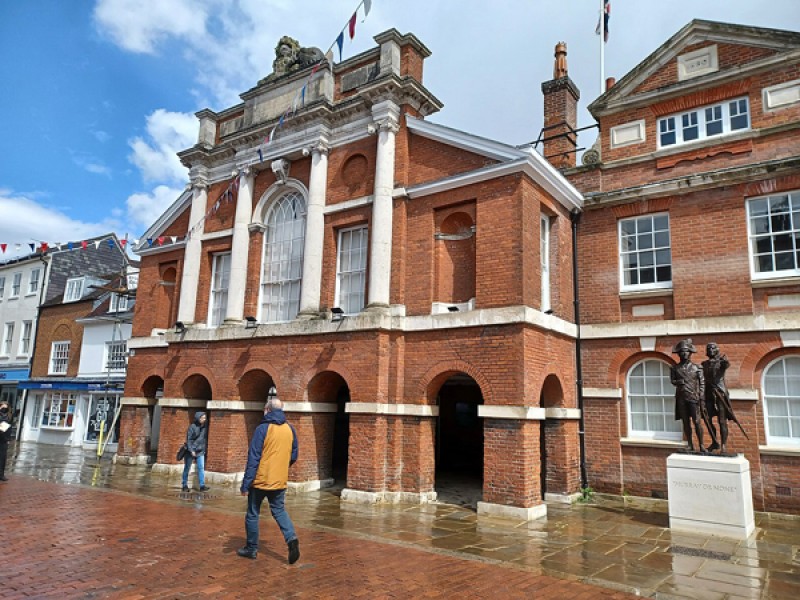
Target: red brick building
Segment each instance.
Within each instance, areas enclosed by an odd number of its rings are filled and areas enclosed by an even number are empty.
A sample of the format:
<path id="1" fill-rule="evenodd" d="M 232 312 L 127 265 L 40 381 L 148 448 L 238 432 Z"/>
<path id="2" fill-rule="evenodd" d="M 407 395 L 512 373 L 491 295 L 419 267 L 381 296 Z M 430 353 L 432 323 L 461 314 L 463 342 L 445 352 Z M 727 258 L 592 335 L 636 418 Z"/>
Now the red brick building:
<path id="1" fill-rule="evenodd" d="M 665 456 L 683 446 L 672 415 L 671 348 L 682 337 L 692 337 L 699 348 L 715 340 L 732 362 L 727 379 L 736 412 L 751 440 L 732 430 L 729 449 L 744 452 L 751 464 L 757 510 L 797 511 L 800 506 L 800 358 L 798 260 L 800 189 L 797 130 L 800 125 L 798 34 L 694 21 L 589 106 L 601 130 L 600 143 L 575 166 L 577 90 L 560 62 L 545 93 L 545 161 L 537 149 L 512 147 L 424 121 L 441 105 L 422 83 L 423 61 L 430 53 L 417 38 L 391 30 L 375 37 L 378 47 L 336 65 L 311 66 L 277 57 L 274 73 L 240 96 L 243 102 L 222 112 L 201 111 L 199 143 L 180 154 L 191 175 L 191 186 L 147 233 L 139 252 L 142 259 L 118 459 L 135 463 L 156 453 L 156 470 L 179 470 L 173 459 L 195 409 L 210 412 L 208 470 L 213 478 L 235 480 L 243 468 L 248 440 L 269 393 L 279 395 L 300 435 L 301 458 L 290 474 L 299 490 L 340 482 L 345 501 L 429 501 L 455 473 L 481 485 L 479 511 L 528 518 L 545 514 L 544 500 L 566 500 L 580 489 L 579 405 L 583 403 L 587 483 L 600 491 L 662 497 L 666 489 Z M 575 326 L 573 283 L 579 286 L 581 327 Z M 578 281 L 573 281 L 573 229 L 577 225 Z M 151 426 L 161 421 L 157 448 L 151 448 Z M 581 348 L 582 388 L 575 355 Z M 279 134 L 262 143 L 277 125 Z"/>
<path id="2" fill-rule="evenodd" d="M 584 411 L 589 481 L 597 491 L 666 498 L 666 456 L 684 446 L 679 422 L 674 421 L 674 390 L 669 381 L 669 366 L 678 360 L 670 351 L 678 340 L 691 337 L 698 351 L 694 362 L 705 360 L 706 343 L 716 342 L 731 361 L 726 378 L 735 413 L 751 439 L 747 440 L 732 422 L 728 450 L 743 453 L 750 462 L 755 510 L 800 512 L 800 233 L 800 37 L 799 33 L 693 20 L 588 106 L 600 127 L 600 144 L 584 157 L 584 165 L 563 172 L 586 197 L 578 237 L 578 250 Z M 560 119 L 569 122 L 569 109 L 562 109 Z"/>

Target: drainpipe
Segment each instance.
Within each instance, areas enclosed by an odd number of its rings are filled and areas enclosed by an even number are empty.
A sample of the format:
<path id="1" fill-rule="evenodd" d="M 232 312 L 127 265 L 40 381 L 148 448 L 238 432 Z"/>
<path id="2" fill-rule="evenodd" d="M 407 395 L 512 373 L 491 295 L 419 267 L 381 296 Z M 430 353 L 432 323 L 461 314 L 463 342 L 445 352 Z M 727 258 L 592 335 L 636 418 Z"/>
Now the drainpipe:
<path id="1" fill-rule="evenodd" d="M 581 213 L 578 208 L 574 208 L 570 214 L 572 229 L 572 249 L 573 253 L 572 260 L 573 279 L 574 317 L 576 328 L 576 383 L 578 408 L 580 412 L 579 423 L 579 443 L 580 465 L 581 488 L 588 487 L 585 456 L 585 432 L 583 386 L 582 373 L 581 350 L 580 309 L 579 294 L 577 244 L 577 234 Z"/>
<path id="2" fill-rule="evenodd" d="M 33 365 L 35 356 L 36 344 L 44 292 L 48 281 L 48 268 L 52 260 L 47 261 L 44 254 L 38 257 L 45 267 L 41 281 L 40 294 L 37 309 L 37 314 L 34 326 L 32 326 L 31 339 L 31 355 L 29 361 L 29 379 Z M 23 427 L 25 420 L 25 415 L 27 407 L 27 401 L 30 390 L 26 389 L 23 398 L 22 408 L 17 426 L 16 437 L 16 441 L 20 441 Z"/>

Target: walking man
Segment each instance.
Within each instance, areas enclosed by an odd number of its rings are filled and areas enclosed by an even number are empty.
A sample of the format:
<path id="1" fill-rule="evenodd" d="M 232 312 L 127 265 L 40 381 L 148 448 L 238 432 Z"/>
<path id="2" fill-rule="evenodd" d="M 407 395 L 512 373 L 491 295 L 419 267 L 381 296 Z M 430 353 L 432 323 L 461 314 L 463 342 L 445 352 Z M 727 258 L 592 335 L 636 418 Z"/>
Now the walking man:
<path id="1" fill-rule="evenodd" d="M 204 467 L 207 442 L 207 417 L 205 413 L 199 410 L 195 414 L 195 419 L 187 431 L 186 442 L 187 451 L 184 457 L 184 468 L 182 478 L 182 491 L 186 492 L 190 491 L 188 484 L 188 478 L 192 462 L 195 461 L 200 492 L 204 492 L 209 490 L 204 481 Z"/>
<path id="2" fill-rule="evenodd" d="M 263 420 L 256 428 L 249 449 L 247 463 L 240 491 L 242 495 L 248 497 L 248 502 L 245 523 L 247 541 L 245 546 L 237 551 L 239 556 L 253 559 L 257 557 L 259 541 L 259 519 L 262 502 L 267 498 L 272 515 L 279 527 L 288 546 L 288 563 L 293 564 L 300 558 L 299 544 L 292 521 L 285 509 L 285 496 L 287 485 L 289 467 L 297 460 L 298 454 L 297 436 L 293 426 L 287 423 L 280 399 L 272 398 L 265 404 Z"/>

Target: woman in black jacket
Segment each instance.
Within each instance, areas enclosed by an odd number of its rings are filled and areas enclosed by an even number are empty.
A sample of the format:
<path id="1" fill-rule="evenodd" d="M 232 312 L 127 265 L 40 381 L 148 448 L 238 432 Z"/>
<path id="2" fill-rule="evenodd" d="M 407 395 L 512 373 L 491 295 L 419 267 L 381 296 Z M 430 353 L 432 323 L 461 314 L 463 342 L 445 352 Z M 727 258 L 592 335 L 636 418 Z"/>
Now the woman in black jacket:
<path id="1" fill-rule="evenodd" d="M 191 491 L 188 485 L 188 477 L 192 462 L 195 461 L 199 486 L 200 491 L 206 492 L 209 488 L 205 485 L 204 478 L 204 468 L 207 438 L 207 417 L 204 412 L 200 411 L 195 413 L 195 419 L 188 429 L 186 437 L 186 445 L 187 451 L 184 457 L 184 467 L 182 479 L 182 490 L 185 492 Z"/>

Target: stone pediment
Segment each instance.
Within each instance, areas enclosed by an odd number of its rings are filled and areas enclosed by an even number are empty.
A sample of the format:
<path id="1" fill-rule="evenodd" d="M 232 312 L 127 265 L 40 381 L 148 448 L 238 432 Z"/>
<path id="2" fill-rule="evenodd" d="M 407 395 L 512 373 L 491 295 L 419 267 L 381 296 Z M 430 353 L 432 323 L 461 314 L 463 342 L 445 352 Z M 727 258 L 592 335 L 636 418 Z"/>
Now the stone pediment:
<path id="1" fill-rule="evenodd" d="M 630 71 L 611 88 L 589 105 L 588 110 L 597 118 L 635 105 L 649 103 L 657 96 L 663 98 L 670 93 L 679 94 L 705 86 L 722 84 L 733 78 L 745 77 L 748 71 L 766 67 L 773 62 L 784 60 L 787 54 L 800 54 L 800 33 L 795 32 L 699 20 L 693 20 L 679 31 Z"/>

